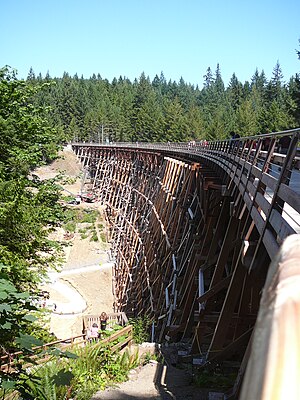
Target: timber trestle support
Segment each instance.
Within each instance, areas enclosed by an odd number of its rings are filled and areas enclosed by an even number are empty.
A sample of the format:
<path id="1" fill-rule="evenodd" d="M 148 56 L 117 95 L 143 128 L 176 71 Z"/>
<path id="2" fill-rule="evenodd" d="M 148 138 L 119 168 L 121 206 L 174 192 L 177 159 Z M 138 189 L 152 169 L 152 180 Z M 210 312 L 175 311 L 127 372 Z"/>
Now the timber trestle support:
<path id="1" fill-rule="evenodd" d="M 300 209 L 299 195 L 291 188 L 290 179 L 295 167 L 296 145 L 299 139 L 299 129 L 291 134 L 294 147 L 290 147 L 290 157 L 277 157 L 275 151 L 278 138 L 271 135 L 269 150 L 263 150 L 261 138 L 251 138 L 240 142 L 234 147 L 227 141 L 195 146 L 149 146 L 117 144 L 111 145 L 74 143 L 73 148 L 85 170 L 85 189 L 92 192 L 98 201 L 106 205 L 106 215 L 110 225 L 112 244 L 112 251 L 115 261 L 113 274 L 115 298 L 115 312 L 124 312 L 130 317 L 146 316 L 153 322 L 152 331 L 156 341 L 184 341 L 189 344 L 191 354 L 201 356 L 204 364 L 212 366 L 224 361 L 244 366 L 249 356 L 249 346 L 259 310 L 261 297 L 269 267 L 284 238 L 298 230 L 283 218 L 287 202 L 299 216 Z M 271 168 L 279 170 L 277 179 L 270 172 Z"/>

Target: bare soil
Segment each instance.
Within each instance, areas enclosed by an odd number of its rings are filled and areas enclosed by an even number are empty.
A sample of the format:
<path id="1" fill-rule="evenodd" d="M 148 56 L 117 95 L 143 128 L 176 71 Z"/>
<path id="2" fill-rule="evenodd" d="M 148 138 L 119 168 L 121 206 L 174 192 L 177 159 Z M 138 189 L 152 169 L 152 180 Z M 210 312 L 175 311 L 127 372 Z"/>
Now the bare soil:
<path id="1" fill-rule="evenodd" d="M 90 238 L 82 239 L 79 232 L 69 235 L 61 228 L 56 233 L 56 238 L 65 240 L 70 243 L 65 249 L 65 261 L 61 269 L 61 273 L 56 274 L 50 272 L 50 282 L 44 284 L 40 289 L 49 291 L 50 295 L 49 306 L 54 310 L 54 304 L 57 311 L 51 313 L 49 322 L 51 331 L 61 340 L 82 334 L 82 318 L 84 314 L 99 314 L 103 311 L 108 313 L 113 312 L 112 266 L 109 262 L 109 246 L 100 240 L 96 242 L 90 240 Z M 49 179 L 63 173 L 65 177 L 70 178 L 70 182 L 63 185 L 66 196 L 70 192 L 76 195 L 81 189 L 83 172 L 75 154 L 68 148 L 64 148 L 59 158 L 49 165 L 39 168 L 35 173 L 42 179 Z M 75 207 L 96 209 L 101 213 L 101 206 L 97 203 L 82 203 Z M 82 311 L 82 301 L 86 303 Z M 78 294 L 82 297 L 81 301 L 78 300 Z"/>

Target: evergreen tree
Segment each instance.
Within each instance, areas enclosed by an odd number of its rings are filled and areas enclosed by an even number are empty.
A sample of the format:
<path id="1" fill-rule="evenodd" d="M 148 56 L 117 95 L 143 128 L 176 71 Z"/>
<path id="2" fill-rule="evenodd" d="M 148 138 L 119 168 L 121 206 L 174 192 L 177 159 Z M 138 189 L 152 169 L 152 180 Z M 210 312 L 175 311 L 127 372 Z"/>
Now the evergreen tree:
<path id="1" fill-rule="evenodd" d="M 188 127 L 187 135 L 186 140 L 201 140 L 206 139 L 206 133 L 204 123 L 204 118 L 203 113 L 201 109 L 195 105 L 191 107 L 187 111 L 186 115 L 186 119 Z"/>
<path id="2" fill-rule="evenodd" d="M 32 67 L 30 67 L 29 74 L 28 72 L 27 79 L 29 81 L 33 81 L 33 83 L 36 79 L 36 77 Z"/>
<path id="3" fill-rule="evenodd" d="M 259 74 L 258 70 L 256 69 L 255 73 L 252 77 L 251 84 L 251 88 L 255 87 L 255 88 L 263 94 L 267 85 L 267 80 L 264 71 L 263 71 Z"/>
<path id="4" fill-rule="evenodd" d="M 281 102 L 282 100 L 283 74 L 279 63 L 278 60 L 273 70 L 272 78 L 269 83 L 267 89 L 267 93 L 269 103 L 270 102 L 276 101 Z"/>
<path id="5" fill-rule="evenodd" d="M 58 187 L 53 183 L 41 181 L 35 178 L 29 178 L 30 172 L 32 168 L 41 164 L 46 159 L 51 160 L 56 156 L 59 138 L 56 131 L 51 128 L 45 119 L 42 110 L 36 109 L 30 100 L 35 92 L 42 89 L 27 82 L 17 80 L 12 72 L 3 68 L 0 72 L 0 139 L 1 151 L 0 174 L 0 201 L 1 205 L 0 222 L 0 260 L 6 267 L 5 271 L 10 280 L 19 288 L 25 290 L 30 287 L 35 287 L 45 272 L 55 262 L 55 244 L 48 239 L 49 230 L 64 216 L 58 203 L 59 194 Z"/>
<path id="6" fill-rule="evenodd" d="M 260 110 L 255 108 L 255 102 L 253 98 L 245 99 L 240 105 L 237 111 L 237 121 L 236 123 L 237 129 L 236 129 L 240 136 L 250 136 L 258 134 L 259 128 L 257 114 Z"/>
<path id="7" fill-rule="evenodd" d="M 212 85 L 214 83 L 214 79 L 213 74 L 210 67 L 208 67 L 208 68 L 205 75 L 203 76 L 204 80 L 204 89 L 209 89 Z"/>
<path id="8" fill-rule="evenodd" d="M 220 68 L 219 64 L 217 64 L 217 66 L 215 74 L 215 79 L 213 85 L 214 90 L 217 97 L 222 98 L 224 94 L 225 88 L 223 80 L 222 80 Z"/>
<path id="9" fill-rule="evenodd" d="M 293 115 L 294 119 L 295 127 L 300 127 L 300 73 L 295 73 L 295 77 L 291 77 L 288 87 L 289 87 L 289 93 L 293 102 L 293 107 L 290 107 L 292 115 Z M 297 54 L 299 61 L 300 59 L 300 51 L 295 50 Z M 300 43 L 300 38 L 299 40 L 299 45 Z"/>
<path id="10" fill-rule="evenodd" d="M 238 80 L 235 74 L 236 73 L 234 73 L 231 78 L 229 84 L 227 91 L 226 90 L 227 97 L 230 103 L 232 108 L 236 111 L 241 103 L 243 99 L 243 86 Z"/>
<path id="11" fill-rule="evenodd" d="M 291 107 L 291 114 L 293 115 L 295 123 L 295 127 L 300 127 L 300 74 L 296 74 L 296 76 L 291 78 L 288 87 L 289 85 L 289 93 L 293 102 L 294 107 Z"/>
<path id="12" fill-rule="evenodd" d="M 188 126 L 186 118 L 184 114 L 184 111 L 178 99 L 176 97 L 173 101 L 169 100 L 165 100 L 164 115 L 164 127 L 162 141 L 168 141 L 183 142 L 188 139 Z"/>
<path id="13" fill-rule="evenodd" d="M 230 130 L 240 130 L 242 134 L 261 132 L 265 133 L 270 130 L 285 129 L 299 124 L 299 76 L 293 77 L 287 86 L 283 81 L 283 77 L 279 62 L 276 63 L 271 80 L 267 81 L 264 71 L 260 72 L 256 70 L 250 81 L 240 82 L 234 73 L 226 89 L 222 79 L 220 65 L 216 67 L 215 73 L 208 67 L 205 75 L 202 90 L 188 83 L 181 77 L 178 83 L 172 80 L 167 81 L 163 73 L 155 76 L 152 83 L 143 71 L 140 77 L 132 82 L 125 77 L 114 78 L 111 83 L 99 74 L 93 74 L 90 79 L 79 78 L 77 74 L 71 77 L 65 72 L 62 78 L 51 78 L 48 72 L 44 80 L 40 74 L 36 78 L 32 68 L 27 80 L 36 84 L 45 82 L 49 86 L 44 88 L 43 94 L 39 92 L 34 97 L 35 106 L 49 106 L 47 114 L 52 124 L 71 138 L 75 134 L 83 140 L 99 136 L 99 127 L 104 126 L 111 141 L 136 140 L 157 140 L 161 137 L 165 140 L 163 133 L 170 120 L 169 109 L 173 107 L 177 114 L 182 116 L 186 130 L 178 136 L 185 138 L 199 137 L 224 138 Z M 175 140 L 179 133 L 176 133 L 174 138 L 169 137 L 171 130 L 167 129 L 169 140 Z M 253 121 L 249 122 L 252 114 Z"/>

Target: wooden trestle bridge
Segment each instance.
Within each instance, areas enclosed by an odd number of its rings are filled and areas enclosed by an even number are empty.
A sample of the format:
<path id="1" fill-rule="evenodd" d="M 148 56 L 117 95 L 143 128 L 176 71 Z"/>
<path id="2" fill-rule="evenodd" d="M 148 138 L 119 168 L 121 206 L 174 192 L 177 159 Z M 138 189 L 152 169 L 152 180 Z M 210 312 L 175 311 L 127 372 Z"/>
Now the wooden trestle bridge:
<path id="1" fill-rule="evenodd" d="M 183 341 L 190 344 L 190 354 L 199 357 L 201 364 L 225 363 L 239 364 L 239 370 L 234 393 L 238 392 L 251 351 L 257 318 L 266 282 L 270 281 L 270 263 L 275 260 L 280 247 L 287 237 L 300 231 L 300 160 L 298 156 L 300 128 L 287 131 L 228 141 L 148 144 L 144 143 L 72 143 L 72 147 L 85 169 L 84 190 L 92 192 L 106 207 L 115 262 L 114 271 L 115 312 L 123 311 L 129 316 L 148 316 L 152 321 L 152 335 L 154 340 L 174 342 Z M 265 294 L 273 299 L 275 295 Z"/>

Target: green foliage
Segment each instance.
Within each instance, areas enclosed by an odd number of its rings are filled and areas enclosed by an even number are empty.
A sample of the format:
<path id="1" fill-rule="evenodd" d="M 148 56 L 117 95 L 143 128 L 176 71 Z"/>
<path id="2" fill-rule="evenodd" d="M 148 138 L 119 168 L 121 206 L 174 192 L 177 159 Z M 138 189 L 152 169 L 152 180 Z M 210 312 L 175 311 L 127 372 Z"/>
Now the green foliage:
<path id="1" fill-rule="evenodd" d="M 31 378 L 32 384 L 30 388 L 31 390 L 31 394 L 34 399 L 45 400 L 52 400 L 65 399 L 68 392 L 68 389 L 74 376 L 72 372 L 65 369 L 63 362 L 58 363 L 55 359 L 32 369 L 31 374 Z"/>
<path id="2" fill-rule="evenodd" d="M 119 355 L 119 361 L 124 371 L 128 371 L 132 369 L 137 367 L 140 363 L 138 350 L 137 350 L 132 354 L 126 349 L 120 357 Z"/>
<path id="3" fill-rule="evenodd" d="M 31 386 L 37 382 L 35 377 L 31 377 L 29 372 L 24 369 L 22 363 L 26 362 L 32 351 L 32 347 L 42 343 L 39 338 L 44 336 L 45 330 L 35 321 L 41 314 L 33 304 L 38 285 L 43 279 L 50 267 L 56 267 L 61 255 L 61 245 L 49 239 L 49 234 L 58 226 L 63 215 L 63 208 L 59 205 L 60 189 L 55 180 L 42 181 L 32 173 L 32 169 L 56 157 L 61 137 L 47 119 L 49 109 L 32 104 L 40 91 L 47 90 L 48 84 L 37 85 L 33 80 L 27 82 L 17 80 L 15 72 L 5 68 L 0 70 L 0 141 L 1 149 L 0 172 L 0 295 L 1 302 L 0 314 L 1 356 L 22 349 L 22 355 L 15 358 L 16 367 L 13 373 L 1 372 L 1 384 L 4 390 L 18 390 L 24 399 L 32 399 Z"/>
<path id="4" fill-rule="evenodd" d="M 27 362 L 31 365 L 30 369 L 22 364 L 17 365 L 18 373 L 9 375 L 9 380 L 5 380 L 5 384 L 1 386 L 4 390 L 0 391 L 1 398 L 4 399 L 7 394 L 13 390 L 18 399 L 50 400 L 65 399 L 69 389 L 71 381 L 74 377 L 73 373 L 66 368 L 67 362 L 63 360 L 63 358 L 74 359 L 78 358 L 75 354 L 67 352 L 63 352 L 57 349 L 50 349 L 43 354 L 48 357 L 47 361 L 41 364 L 35 364 L 30 358 L 22 360 Z"/>
<path id="5" fill-rule="evenodd" d="M 94 344 L 90 344 L 78 350 L 79 357 L 71 366 L 74 377 L 72 384 L 72 395 L 75 395 L 79 399 L 89 399 L 98 389 L 103 389 L 108 385 L 114 382 L 121 382 L 127 379 L 128 371 L 138 365 L 138 354 L 130 355 L 127 350 L 121 355 L 112 353 L 107 346 L 103 346 L 100 342 Z"/>
<path id="6" fill-rule="evenodd" d="M 22 398 L 31 399 L 36 399 L 37 393 L 40 399 L 52 399 L 47 391 L 44 394 L 45 387 L 39 376 L 35 372 L 35 367 L 28 371 L 25 364 L 29 363 L 34 365 L 34 361 L 28 357 L 33 354 L 33 348 L 37 346 L 42 346 L 43 342 L 35 337 L 27 333 L 28 329 L 28 325 L 33 326 L 36 320 L 33 313 L 38 311 L 32 304 L 33 297 L 27 292 L 20 292 L 16 287 L 3 272 L 4 266 L 1 264 L 0 281 L 0 297 L 1 301 L 0 314 L 1 356 L 13 353 L 17 350 L 22 350 L 22 354 L 14 354 L 14 363 L 10 371 L 0 370 L 0 377 L 1 382 L 0 397 L 3 399 L 10 391 L 15 391 L 20 394 Z M 58 350 L 50 350 L 46 353 L 55 357 L 71 357 L 70 353 L 65 353 Z M 42 348 L 41 352 L 46 354 Z"/>
<path id="7" fill-rule="evenodd" d="M 149 363 L 149 362 L 154 360 L 155 361 L 162 363 L 164 362 L 164 359 L 162 355 L 158 354 L 152 354 L 151 352 L 147 352 L 144 356 L 143 354 L 142 361 L 141 359 L 143 365 L 145 365 Z"/>
<path id="8" fill-rule="evenodd" d="M 139 365 L 138 352 L 131 354 L 126 350 L 122 355 L 112 353 L 107 345 L 106 347 L 99 342 L 97 343 L 88 344 L 84 347 L 75 348 L 73 352 L 76 356 L 65 358 L 53 358 L 49 362 L 40 365 L 32 369 L 32 377 L 36 378 L 32 385 L 31 389 L 35 399 L 62 400 L 70 397 L 83 400 L 89 400 L 96 391 L 103 389 L 114 382 L 121 382 L 127 379 L 129 370 Z"/>
<path id="9" fill-rule="evenodd" d="M 0 69 L 0 127 L 2 132 L 0 140 L 1 148 L 2 152 L 1 157 L 1 163 L 6 166 L 9 164 L 10 168 L 3 171 L 6 175 L 12 176 L 27 175 L 29 169 L 55 157 L 58 149 L 57 132 L 47 123 L 46 116 L 46 110 L 41 107 L 37 107 L 33 105 L 32 100 L 38 92 L 44 90 L 48 84 L 40 85 L 42 86 L 34 85 L 30 82 L 20 81 L 16 79 L 15 73 L 7 68 Z"/>
<path id="10" fill-rule="evenodd" d="M 232 373 L 227 373 L 227 374 L 219 372 L 217 372 L 209 370 L 204 370 L 195 374 L 194 379 L 194 381 L 195 385 L 204 388 L 208 388 L 212 389 L 213 388 L 217 390 L 228 389 L 232 387 L 233 387 L 236 378 L 236 374 Z"/>
<path id="11" fill-rule="evenodd" d="M 241 83 L 234 72 L 227 88 L 223 83 L 220 65 L 216 66 L 215 73 L 209 66 L 206 72 L 202 90 L 180 78 L 179 82 L 167 81 L 162 73 L 151 81 L 144 73 L 132 82 L 126 78 L 113 79 L 111 83 L 95 75 L 88 79 L 78 79 L 78 76 L 70 77 L 66 72 L 62 78 L 51 79 L 49 76 L 42 79 L 37 78 L 31 70 L 29 82 L 37 84 L 47 84 L 42 97 L 39 92 L 33 96 L 37 106 L 47 104 L 52 108 L 48 113 L 54 126 L 60 126 L 66 136 L 77 140 L 106 141 L 185 141 L 207 139 L 222 139 L 228 137 L 230 131 L 234 130 L 243 135 L 295 127 L 299 125 L 299 76 L 291 77 L 289 86 L 284 83 L 280 65 L 277 61 L 269 82 L 264 73 L 257 70 L 249 80 Z M 280 115 L 276 118 L 276 108 L 273 102 L 278 103 Z"/>
<path id="12" fill-rule="evenodd" d="M 44 343 L 48 343 L 53 342 L 57 340 L 57 338 L 54 334 L 49 332 L 50 320 L 50 313 L 49 313 L 43 309 L 38 308 L 37 310 L 32 312 L 32 316 L 36 318 L 34 322 L 35 323 L 27 324 L 26 328 L 26 332 L 30 335 L 40 340 Z M 35 296 L 31 296 L 32 298 Z"/>
<path id="13" fill-rule="evenodd" d="M 62 210 L 57 202 L 59 197 L 57 189 L 54 184 L 35 181 L 29 181 L 24 177 L 19 179 L 0 181 L 0 258 L 7 267 L 7 272 L 18 286 L 23 288 L 34 287 L 49 267 L 53 266 L 56 262 L 57 251 L 60 250 L 58 244 L 48 238 L 49 234 L 59 222 L 63 215 Z"/>
<path id="14" fill-rule="evenodd" d="M 67 221 L 64 225 L 64 229 L 69 232 L 72 233 L 74 233 L 76 230 L 76 226 L 77 226 L 75 221 Z"/>
<path id="15" fill-rule="evenodd" d="M 4 354 L 18 348 L 17 344 L 19 343 L 21 347 L 26 347 L 23 342 L 24 342 L 26 336 L 21 332 L 24 332 L 28 323 L 33 322 L 36 318 L 31 314 L 36 308 L 31 303 L 29 292 L 20 292 L 9 278 L 7 274 L 2 271 L 5 271 L 5 265 L 0 265 L 0 298 L 1 302 L 0 307 L 0 323 L 1 351 Z M 31 336 L 26 338 L 32 342 L 33 338 Z"/>
<path id="16" fill-rule="evenodd" d="M 88 210 L 83 210 L 79 213 L 78 218 L 79 222 L 82 223 L 88 223 L 92 224 L 96 222 L 99 215 L 98 211 L 94 210 L 90 210 L 86 209 Z"/>
<path id="17" fill-rule="evenodd" d="M 96 242 L 99 240 L 98 237 L 97 232 L 94 230 L 93 229 L 91 237 L 91 241 Z"/>
<path id="18" fill-rule="evenodd" d="M 63 215 L 62 208 L 58 203 L 59 195 L 59 188 L 54 180 L 48 181 L 41 181 L 34 175 L 29 175 L 32 168 L 54 158 L 59 147 L 57 133 L 47 122 L 44 108 L 33 106 L 32 99 L 43 88 L 24 81 L 18 81 L 13 72 L 6 68 L 0 71 L 0 141 L 2 152 L 0 166 L 0 260 L 6 265 L 6 272 L 16 286 L 25 290 L 36 286 L 49 267 L 54 266 L 59 248 L 58 244 L 48 239 L 49 234 L 59 222 Z"/>
<path id="19" fill-rule="evenodd" d="M 131 318 L 130 317 L 129 322 L 133 327 L 133 337 L 136 344 L 140 344 L 149 340 L 149 338 L 150 334 L 149 334 L 151 323 L 150 319 L 146 316 L 143 317 Z"/>
<path id="20" fill-rule="evenodd" d="M 99 217 L 99 213 L 97 210 L 79 209 L 72 209 L 68 208 L 64 216 L 64 230 L 74 233 L 76 231 L 78 224 L 84 224 L 84 228 L 79 228 L 78 231 L 80 233 L 81 239 L 85 239 L 89 237 L 91 241 L 95 242 L 99 241 L 96 229 L 96 223 Z"/>
<path id="21" fill-rule="evenodd" d="M 101 241 L 104 243 L 106 243 L 107 239 L 106 241 L 106 236 L 102 231 L 100 234 Z"/>
<path id="22" fill-rule="evenodd" d="M 86 343 L 84 347 L 79 346 L 72 349 L 72 352 L 64 352 L 56 348 L 50 349 L 40 355 L 49 357 L 43 363 L 39 363 L 35 365 L 30 361 L 31 366 L 25 374 L 22 364 L 19 364 L 20 373 L 16 377 L 16 379 L 6 379 L 2 380 L 4 390 L 0 391 L 0 399 L 10 391 L 14 390 L 20 394 L 22 398 L 40 400 L 63 400 L 67 398 L 74 398 L 84 400 L 89 400 L 95 392 L 108 386 L 116 382 L 121 382 L 127 379 L 129 370 L 136 367 L 140 364 L 139 356 L 137 351 L 133 354 L 126 350 L 121 353 L 114 353 L 109 349 L 116 344 L 124 341 L 125 337 L 120 337 L 109 344 L 103 344 L 100 342 Z M 19 341 L 21 345 L 27 352 L 31 350 L 32 346 L 40 344 L 40 342 L 26 335 L 21 335 Z M 123 328 L 116 324 L 113 328 L 104 332 L 107 337 Z"/>

